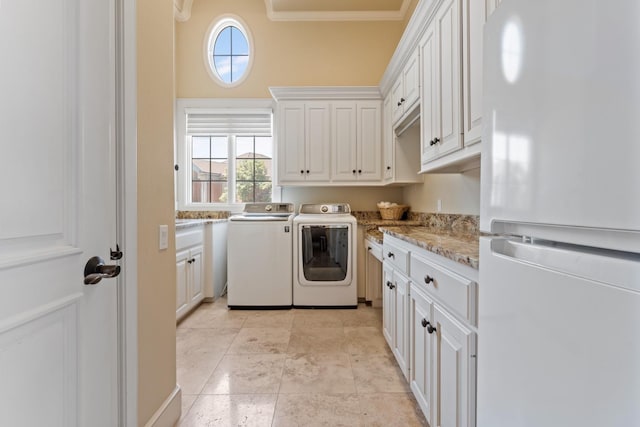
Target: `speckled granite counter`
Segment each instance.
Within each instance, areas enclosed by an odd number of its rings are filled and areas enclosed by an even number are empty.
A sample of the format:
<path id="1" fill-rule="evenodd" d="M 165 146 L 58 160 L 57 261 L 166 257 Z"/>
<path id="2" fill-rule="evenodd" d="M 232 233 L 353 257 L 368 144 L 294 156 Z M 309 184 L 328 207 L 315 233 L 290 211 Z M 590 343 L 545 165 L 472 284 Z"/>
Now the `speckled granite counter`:
<path id="1" fill-rule="evenodd" d="M 458 233 L 448 230 L 443 230 L 420 226 L 385 226 L 379 228 L 382 232 L 390 235 L 439 255 L 468 266 L 478 270 L 479 264 L 479 235 L 474 233 Z"/>
<path id="2" fill-rule="evenodd" d="M 365 233 L 365 238 L 381 245 L 383 242 L 383 233 L 376 229 L 372 229 L 374 230 L 367 230 Z"/>

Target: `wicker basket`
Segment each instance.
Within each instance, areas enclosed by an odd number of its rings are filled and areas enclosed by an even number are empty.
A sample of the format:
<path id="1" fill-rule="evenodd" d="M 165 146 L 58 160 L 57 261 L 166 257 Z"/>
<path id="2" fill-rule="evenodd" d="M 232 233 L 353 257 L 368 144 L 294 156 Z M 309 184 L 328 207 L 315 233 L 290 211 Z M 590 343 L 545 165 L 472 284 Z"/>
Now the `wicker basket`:
<path id="1" fill-rule="evenodd" d="M 406 205 L 398 205 L 393 207 L 383 208 L 379 208 L 380 215 L 383 220 L 397 220 L 401 219 L 403 215 L 410 207 Z"/>

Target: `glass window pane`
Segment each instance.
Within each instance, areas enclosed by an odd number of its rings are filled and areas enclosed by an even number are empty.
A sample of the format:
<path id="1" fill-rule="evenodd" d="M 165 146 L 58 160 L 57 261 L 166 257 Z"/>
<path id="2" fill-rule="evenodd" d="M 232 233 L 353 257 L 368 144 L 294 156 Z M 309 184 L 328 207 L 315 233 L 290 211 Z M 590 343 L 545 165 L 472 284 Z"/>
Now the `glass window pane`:
<path id="1" fill-rule="evenodd" d="M 244 74 L 247 68 L 249 60 L 249 56 L 231 56 L 232 63 L 231 70 L 232 70 L 231 77 L 232 81 L 236 81 L 240 79 Z"/>
<path id="2" fill-rule="evenodd" d="M 207 182 L 197 182 L 193 181 L 192 184 L 192 203 L 210 203 L 209 192 L 209 188 L 210 184 Z"/>
<path id="3" fill-rule="evenodd" d="M 272 186 L 272 182 L 264 182 L 260 183 L 255 183 L 255 202 L 271 202 Z"/>
<path id="4" fill-rule="evenodd" d="M 209 158 L 210 154 L 209 150 L 210 148 L 210 137 L 192 136 L 192 158 Z"/>
<path id="5" fill-rule="evenodd" d="M 257 158 L 273 158 L 273 148 L 272 137 L 255 137 L 255 150 Z"/>
<path id="6" fill-rule="evenodd" d="M 192 180 L 209 180 L 210 164 L 209 159 L 192 159 Z"/>
<path id="7" fill-rule="evenodd" d="M 210 184 L 211 192 L 211 199 L 210 199 L 212 203 L 228 203 L 228 182 L 213 182 Z"/>
<path id="8" fill-rule="evenodd" d="M 211 156 L 212 158 L 225 159 L 228 157 L 228 136 L 222 137 L 212 137 L 212 151 Z"/>
<path id="9" fill-rule="evenodd" d="M 254 177 L 254 161 L 251 159 L 238 159 L 236 162 L 236 181 L 253 181 Z"/>
<path id="10" fill-rule="evenodd" d="M 256 159 L 254 168 L 255 180 L 258 181 L 272 181 L 272 167 L 273 161 L 270 159 Z"/>
<path id="11" fill-rule="evenodd" d="M 236 137 L 236 158 L 254 158 L 253 150 L 254 152 L 253 141 L 253 137 Z"/>
<path id="12" fill-rule="evenodd" d="M 224 160 L 210 160 L 211 176 L 211 181 L 228 181 L 228 160 L 224 159 Z"/>
<path id="13" fill-rule="evenodd" d="M 232 53 L 231 48 L 231 37 L 232 27 L 228 26 L 221 31 L 217 37 L 215 42 L 214 49 L 214 55 L 229 55 Z"/>
<path id="14" fill-rule="evenodd" d="M 254 184 L 251 182 L 236 182 L 236 202 L 239 203 L 253 202 L 254 200 L 253 191 L 254 193 Z"/>
<path id="15" fill-rule="evenodd" d="M 232 55 L 248 55 L 249 53 L 248 45 L 247 40 L 243 33 L 235 27 L 231 27 L 232 49 Z"/>
<path id="16" fill-rule="evenodd" d="M 227 56 L 214 56 L 214 61 L 215 69 L 218 75 L 223 82 L 227 83 L 231 83 L 231 57 Z"/>

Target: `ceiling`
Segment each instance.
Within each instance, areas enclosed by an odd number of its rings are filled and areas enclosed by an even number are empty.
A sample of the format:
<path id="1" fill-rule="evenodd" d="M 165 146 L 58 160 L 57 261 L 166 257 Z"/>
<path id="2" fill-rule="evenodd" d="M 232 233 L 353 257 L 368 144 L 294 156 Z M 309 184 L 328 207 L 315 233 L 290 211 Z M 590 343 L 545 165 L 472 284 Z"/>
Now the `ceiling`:
<path id="1" fill-rule="evenodd" d="M 271 20 L 278 21 L 335 21 L 400 20 L 404 19 L 412 0 L 265 0 L 267 15 Z"/>

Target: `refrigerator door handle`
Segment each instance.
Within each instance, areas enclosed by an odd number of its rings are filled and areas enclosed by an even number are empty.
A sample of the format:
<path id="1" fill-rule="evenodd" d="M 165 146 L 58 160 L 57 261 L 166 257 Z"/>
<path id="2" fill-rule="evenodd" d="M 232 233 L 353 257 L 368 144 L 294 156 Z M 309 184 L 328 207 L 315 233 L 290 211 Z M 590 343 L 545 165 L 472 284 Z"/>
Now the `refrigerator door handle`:
<path id="1" fill-rule="evenodd" d="M 522 242 L 514 239 L 500 238 L 492 238 L 491 243 L 491 254 L 511 259 L 513 261 L 531 265 L 561 274 L 568 275 L 625 289 L 636 292 L 640 292 L 640 254 L 623 252 L 545 241 Z"/>

